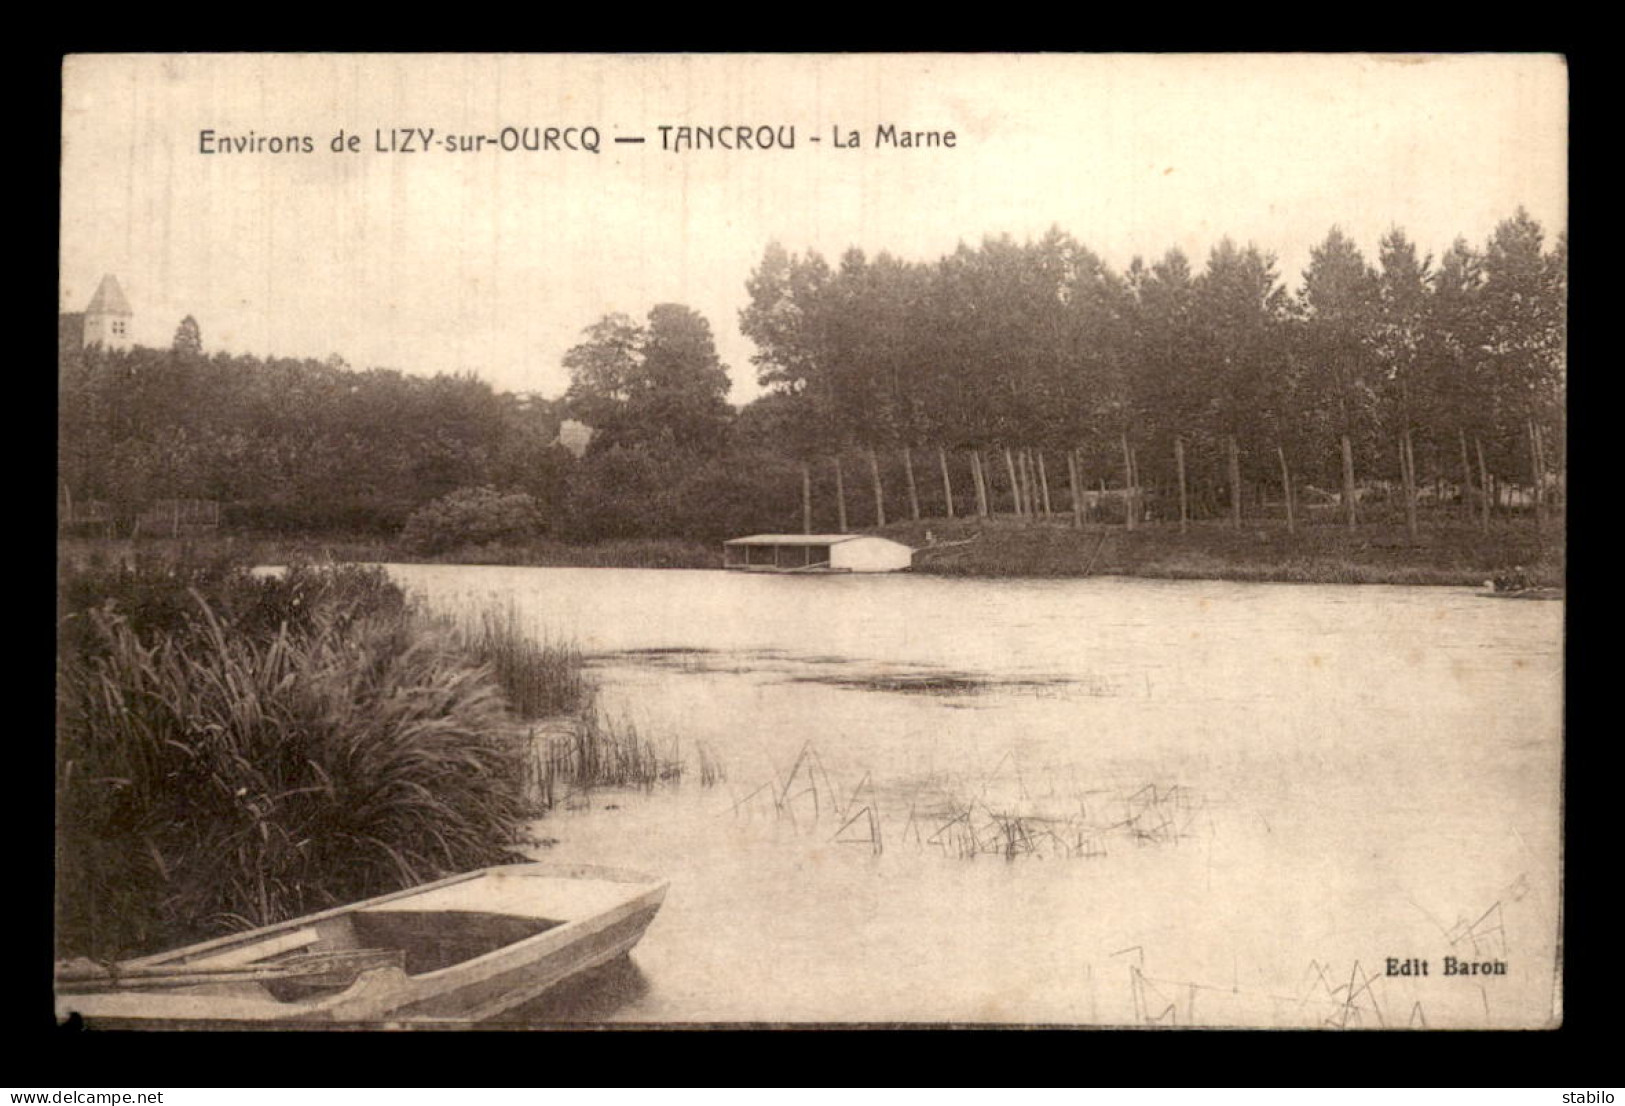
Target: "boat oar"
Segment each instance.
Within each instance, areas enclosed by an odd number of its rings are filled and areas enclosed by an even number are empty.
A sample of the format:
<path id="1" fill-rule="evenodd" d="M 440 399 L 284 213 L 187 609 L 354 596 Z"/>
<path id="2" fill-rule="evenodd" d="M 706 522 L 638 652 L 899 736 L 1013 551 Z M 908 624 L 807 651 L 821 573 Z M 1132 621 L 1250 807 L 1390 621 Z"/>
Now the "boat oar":
<path id="1" fill-rule="evenodd" d="M 121 969 L 86 964 L 83 960 L 59 970 L 56 979 L 59 991 L 70 993 L 115 988 L 179 987 L 208 983 L 225 983 L 291 981 L 314 986 L 348 985 L 362 972 L 385 967 L 404 967 L 404 951 L 399 949 L 358 949 L 302 954 L 279 961 L 235 968 L 189 968 L 183 964 Z"/>

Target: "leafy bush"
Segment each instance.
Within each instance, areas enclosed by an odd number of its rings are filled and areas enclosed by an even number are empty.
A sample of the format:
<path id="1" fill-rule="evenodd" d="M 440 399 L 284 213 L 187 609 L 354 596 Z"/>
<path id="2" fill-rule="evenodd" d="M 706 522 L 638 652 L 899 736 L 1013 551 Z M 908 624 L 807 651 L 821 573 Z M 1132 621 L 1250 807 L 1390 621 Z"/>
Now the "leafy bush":
<path id="1" fill-rule="evenodd" d="M 192 643 L 202 622 L 198 619 L 200 602 L 228 633 L 266 642 L 284 627 L 296 632 L 310 631 L 317 619 L 346 624 L 368 615 L 398 615 L 407 603 L 404 594 L 379 566 L 293 564 L 277 575 L 254 573 L 220 549 L 205 555 L 186 550 L 174 556 L 137 551 L 129 561 L 108 562 L 98 558 L 85 565 L 65 565 L 59 570 L 58 611 L 61 645 L 68 654 L 101 654 L 108 643 L 89 618 L 93 609 L 119 616 L 136 636 L 148 642 L 162 636 L 174 637 L 184 645 Z"/>
<path id="2" fill-rule="evenodd" d="M 590 455 L 570 477 L 570 510 L 561 528 L 563 535 L 573 541 L 594 542 L 627 539 L 685 539 L 708 544 L 745 533 L 801 527 L 801 479 L 799 465 L 765 451 L 737 451 L 724 456 L 706 456 L 696 452 L 654 447 L 612 447 Z"/>
<path id="3" fill-rule="evenodd" d="M 415 552 L 425 554 L 442 552 L 460 545 L 479 545 L 500 541 L 519 541 L 536 536 L 542 530 L 543 520 L 534 497 L 520 492 L 501 492 L 489 487 L 460 489 L 425 505 L 410 516 L 402 532 L 402 541 Z"/>
<path id="4" fill-rule="evenodd" d="M 376 537 L 397 535 L 410 514 L 412 503 L 379 496 L 368 500 L 353 493 L 341 496 L 281 498 L 225 504 L 222 514 L 223 524 L 232 530 L 284 534 L 307 533 L 341 533 Z"/>

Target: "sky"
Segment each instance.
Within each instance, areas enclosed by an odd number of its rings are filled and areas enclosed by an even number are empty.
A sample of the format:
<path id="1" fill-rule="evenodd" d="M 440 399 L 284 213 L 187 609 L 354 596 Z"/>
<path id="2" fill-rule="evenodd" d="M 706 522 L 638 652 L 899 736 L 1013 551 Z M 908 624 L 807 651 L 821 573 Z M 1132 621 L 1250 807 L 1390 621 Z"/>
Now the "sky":
<path id="1" fill-rule="evenodd" d="M 1285 285 L 1298 288 L 1312 248 L 1337 224 L 1374 260 L 1379 237 L 1396 225 L 1435 256 L 1461 235 L 1477 247 L 1521 205 L 1553 235 L 1567 226 L 1567 75 L 1562 59 L 1547 55 L 1117 55 L 431 56 L 424 55 L 77 55 L 64 62 L 60 309 L 82 311 L 104 273 L 116 274 L 132 305 L 135 342 L 167 347 L 182 316 L 197 318 L 208 351 L 322 357 L 416 373 L 473 371 L 499 389 L 559 396 L 569 382 L 560 360 L 588 326 L 610 311 L 642 318 L 656 303 L 685 303 L 709 319 L 738 404 L 757 396 L 752 344 L 737 330 L 747 279 L 770 241 L 835 260 L 849 247 L 927 261 L 989 235 L 1035 238 L 1058 225 L 1119 269 L 1179 245 L 1198 268 L 1221 236 L 1274 252 Z M 794 149 L 662 149 L 684 127 L 794 129 Z M 582 129 L 596 128 L 599 150 L 446 150 L 448 135 L 501 137 L 506 127 L 586 140 Z M 311 151 L 202 152 L 225 138 L 310 138 Z M 954 134 L 953 148 L 877 146 L 881 126 Z M 331 149 L 341 129 L 360 149 Z"/>

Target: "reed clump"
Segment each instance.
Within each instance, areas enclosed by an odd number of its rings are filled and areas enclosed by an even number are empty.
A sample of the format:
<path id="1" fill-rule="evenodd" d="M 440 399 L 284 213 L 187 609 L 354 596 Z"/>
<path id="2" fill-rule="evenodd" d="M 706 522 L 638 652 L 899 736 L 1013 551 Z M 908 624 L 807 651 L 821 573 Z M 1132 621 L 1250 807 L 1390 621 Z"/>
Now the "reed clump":
<path id="1" fill-rule="evenodd" d="M 523 787 L 530 744 L 491 668 L 472 656 L 455 636 L 421 618 L 380 571 L 360 568 L 292 568 L 280 577 L 260 577 L 234 565 L 177 563 L 82 566 L 60 580 L 56 788 L 58 954 L 116 958 L 271 922 L 515 857 L 528 817 Z"/>
<path id="2" fill-rule="evenodd" d="M 426 614 L 378 566 L 294 564 L 279 572 L 253 572 L 216 545 L 64 559 L 58 572 L 57 764 L 57 955 L 115 959 L 267 924 L 486 865 L 522 859 L 532 820 L 562 800 L 604 786 L 651 788 L 682 779 L 685 763 L 675 739 L 668 748 L 601 714 L 579 648 L 533 637 L 516 606 L 486 608 L 460 620 Z M 701 783 L 721 779 L 721 766 L 702 748 Z"/>
<path id="3" fill-rule="evenodd" d="M 504 607 L 485 607 L 464 620 L 447 622 L 468 654 L 479 663 L 488 665 L 506 694 L 510 705 L 521 718 L 530 720 L 580 711 L 593 700 L 593 689 L 584 672 L 584 663 L 579 649 L 574 644 L 536 638 L 516 605 L 511 603 Z"/>
<path id="4" fill-rule="evenodd" d="M 666 749 L 642 734 L 631 723 L 607 718 L 594 704 L 566 719 L 558 729 L 533 733 L 536 770 L 530 782 L 530 797 L 539 813 L 603 787 L 653 789 L 660 784 L 678 784 L 686 773 L 686 763 L 675 740 Z M 715 760 L 701 751 L 701 785 L 710 787 L 722 776 Z"/>
<path id="5" fill-rule="evenodd" d="M 525 789 L 529 809 L 538 815 L 598 787 L 626 787 L 646 789 L 682 781 L 687 764 L 675 739 L 666 749 L 642 734 L 631 723 L 610 718 L 598 707 L 596 689 L 585 673 L 584 659 L 576 645 L 539 639 L 515 603 L 502 607 L 486 607 L 463 619 L 443 622 L 470 657 L 489 667 L 519 719 L 538 724 L 530 728 Z M 721 766 L 704 746 L 699 749 L 701 786 L 712 786 L 722 775 Z"/>

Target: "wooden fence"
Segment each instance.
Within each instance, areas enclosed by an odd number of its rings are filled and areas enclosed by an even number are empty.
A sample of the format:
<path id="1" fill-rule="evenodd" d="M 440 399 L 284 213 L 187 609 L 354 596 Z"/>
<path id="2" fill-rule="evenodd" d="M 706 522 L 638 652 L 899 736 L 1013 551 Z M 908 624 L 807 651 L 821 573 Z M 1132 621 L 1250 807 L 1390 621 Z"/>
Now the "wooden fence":
<path id="1" fill-rule="evenodd" d="M 131 536 L 176 536 L 217 531 L 220 521 L 219 502 L 212 500 L 177 499 L 156 501 L 138 515 Z"/>

